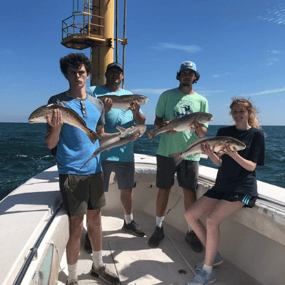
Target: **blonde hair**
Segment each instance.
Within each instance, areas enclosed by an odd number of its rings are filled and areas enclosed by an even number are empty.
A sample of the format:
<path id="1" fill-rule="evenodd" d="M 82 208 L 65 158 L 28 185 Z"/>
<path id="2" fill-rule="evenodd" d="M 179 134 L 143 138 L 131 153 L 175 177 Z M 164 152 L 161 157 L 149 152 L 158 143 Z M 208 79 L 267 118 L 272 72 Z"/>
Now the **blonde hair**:
<path id="1" fill-rule="evenodd" d="M 252 127 L 259 129 L 261 129 L 260 123 L 259 122 L 256 116 L 256 113 L 258 113 L 257 109 L 256 109 L 250 101 L 251 100 L 243 99 L 245 98 L 239 99 L 235 97 L 233 99 L 232 97 L 232 102 L 230 106 L 231 112 L 230 110 L 230 115 L 232 115 L 232 111 L 235 104 L 237 104 L 243 107 L 248 110 L 249 115 L 248 124 Z"/>

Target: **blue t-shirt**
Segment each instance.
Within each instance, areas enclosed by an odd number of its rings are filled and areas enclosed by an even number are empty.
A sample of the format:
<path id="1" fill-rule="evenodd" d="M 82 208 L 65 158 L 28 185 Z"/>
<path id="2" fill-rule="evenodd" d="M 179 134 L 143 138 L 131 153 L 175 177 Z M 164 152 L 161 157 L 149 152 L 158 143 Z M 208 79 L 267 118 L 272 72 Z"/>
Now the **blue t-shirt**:
<path id="1" fill-rule="evenodd" d="M 98 140 L 93 144 L 85 133 L 81 130 L 68 124 L 64 123 L 60 133 L 56 156 L 59 174 L 69 174 L 88 175 L 100 172 L 102 171 L 100 160 L 100 155 L 91 160 L 87 165 L 78 172 L 78 171 L 92 155 L 99 146 L 99 142 Z M 97 125 L 104 125 L 104 106 L 101 101 L 88 95 L 86 99 L 79 100 L 67 96 L 66 92 L 53 96 L 49 99 L 48 104 L 57 104 L 74 110 L 86 123 L 86 127 L 96 132 Z"/>
<path id="2" fill-rule="evenodd" d="M 132 111 L 130 110 L 127 111 L 119 109 L 112 108 L 105 116 L 105 124 L 104 128 L 106 133 L 114 133 L 118 132 L 115 126 L 121 126 L 127 129 L 128 128 L 135 125 L 134 117 Z M 133 152 L 134 142 L 127 143 L 128 144 L 107 150 L 101 153 L 101 161 L 111 161 L 130 162 L 134 162 L 134 150 Z M 132 95 L 132 93 L 126 90 L 122 89 L 117 92 L 110 91 L 105 85 L 101 85 L 97 86 L 93 86 L 88 89 L 87 93 L 95 97 L 106 95 L 115 95 L 119 96 L 126 95 Z"/>

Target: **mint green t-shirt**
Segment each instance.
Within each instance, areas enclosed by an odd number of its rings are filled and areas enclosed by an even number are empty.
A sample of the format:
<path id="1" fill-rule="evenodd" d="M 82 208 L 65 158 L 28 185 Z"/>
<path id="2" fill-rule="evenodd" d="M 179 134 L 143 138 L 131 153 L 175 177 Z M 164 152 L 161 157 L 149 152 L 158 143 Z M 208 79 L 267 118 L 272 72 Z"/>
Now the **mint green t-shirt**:
<path id="1" fill-rule="evenodd" d="M 181 117 L 187 114 L 197 112 L 203 112 L 208 113 L 208 102 L 206 98 L 196 93 L 191 95 L 187 95 L 182 92 L 177 88 L 176 88 L 163 92 L 159 98 L 156 108 L 156 116 L 168 121 L 168 120 L 172 120 L 178 117 Z M 161 134 L 159 145 L 156 154 L 168 157 L 171 154 L 181 152 L 186 150 L 189 145 L 200 139 L 199 138 L 194 131 L 191 136 L 189 128 L 189 130 L 172 134 Z M 200 155 L 191 155 L 187 157 L 184 160 L 199 161 L 200 159 Z M 203 126 L 208 127 L 208 122 Z"/>

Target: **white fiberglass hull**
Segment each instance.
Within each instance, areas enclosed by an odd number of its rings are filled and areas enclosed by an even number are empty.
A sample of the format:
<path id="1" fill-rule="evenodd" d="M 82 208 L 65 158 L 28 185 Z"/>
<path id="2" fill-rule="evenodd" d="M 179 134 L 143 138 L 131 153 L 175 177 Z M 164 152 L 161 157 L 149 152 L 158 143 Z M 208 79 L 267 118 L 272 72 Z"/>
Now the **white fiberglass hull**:
<path id="1" fill-rule="evenodd" d="M 144 155 L 136 155 L 136 187 L 134 191 L 134 217 L 146 234 L 144 238 L 135 237 L 123 232 L 121 228 L 123 224 L 123 213 L 116 181 L 111 178 L 109 191 L 107 195 L 107 205 L 102 209 L 103 239 L 103 246 L 104 262 L 119 275 L 121 284 L 184 284 L 195 275 L 194 265 L 204 259 L 204 253 L 197 253 L 191 250 L 189 245 L 184 241 L 187 225 L 183 216 L 184 212 L 184 204 L 182 191 L 178 186 L 176 181 L 171 192 L 168 207 L 173 208 L 166 217 L 164 227 L 166 237 L 156 249 L 149 248 L 147 242 L 155 227 L 155 209 L 157 190 L 155 186 L 156 158 L 152 156 Z M 221 239 L 219 250 L 225 262 L 215 270 L 217 279 L 216 284 L 284 284 L 285 276 L 283 261 L 285 254 L 285 206 L 285 189 L 265 183 L 258 182 L 259 196 L 275 203 L 258 200 L 256 206 L 252 209 L 242 209 L 224 221 L 221 225 Z M 1 227 L 0 246 L 0 284 L 15 284 L 18 273 L 53 212 L 57 209 L 61 199 L 58 188 L 58 175 L 56 165 L 31 179 L 7 196 L 0 204 L 0 223 Z M 49 284 L 56 284 L 58 278 L 60 284 L 64 284 L 67 277 L 67 271 L 64 250 L 68 237 L 68 220 L 64 209 L 60 209 L 55 217 L 28 267 L 28 271 L 24 275 L 20 284 L 44 284 L 50 273 L 52 277 Z M 106 284 L 101 280 L 97 280 L 89 275 L 92 262 L 91 256 L 82 250 L 80 254 L 78 266 L 79 284 Z M 198 196 L 202 195 L 209 188 L 216 175 L 216 169 L 200 166 L 200 174 Z M 85 239 L 82 235 L 82 245 Z"/>

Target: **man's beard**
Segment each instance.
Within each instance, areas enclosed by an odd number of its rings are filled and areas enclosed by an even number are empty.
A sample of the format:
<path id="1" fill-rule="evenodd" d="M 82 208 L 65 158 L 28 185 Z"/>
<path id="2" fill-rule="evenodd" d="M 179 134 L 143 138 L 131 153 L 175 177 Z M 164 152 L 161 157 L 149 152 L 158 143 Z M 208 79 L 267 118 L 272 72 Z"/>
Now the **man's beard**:
<path id="1" fill-rule="evenodd" d="M 191 83 L 189 81 L 185 82 L 186 81 L 182 82 L 182 86 L 187 86 L 187 87 L 191 86 Z"/>

